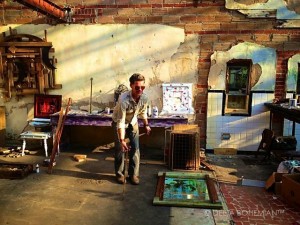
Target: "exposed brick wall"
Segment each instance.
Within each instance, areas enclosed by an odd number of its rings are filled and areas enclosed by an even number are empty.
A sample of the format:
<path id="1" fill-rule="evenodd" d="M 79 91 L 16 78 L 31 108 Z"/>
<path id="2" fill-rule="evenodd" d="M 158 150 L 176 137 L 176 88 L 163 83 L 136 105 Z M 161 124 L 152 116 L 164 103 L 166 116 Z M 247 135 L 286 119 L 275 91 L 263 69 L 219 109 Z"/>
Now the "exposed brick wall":
<path id="1" fill-rule="evenodd" d="M 275 93 L 275 98 L 281 99 L 286 97 L 286 87 L 285 82 L 286 84 L 286 78 L 288 71 L 288 61 L 292 56 L 296 54 L 300 54 L 300 50 L 296 51 L 297 50 L 291 51 L 282 51 L 278 50 L 277 53 L 277 57 L 276 74 Z"/>
<path id="2" fill-rule="evenodd" d="M 195 101 L 196 119 L 196 123 L 200 126 L 201 132 L 201 146 L 205 147 L 206 133 L 207 95 L 207 82 L 210 65 L 210 57 L 214 51 L 227 51 L 233 46 L 241 42 L 251 42 L 276 49 L 278 54 L 277 65 L 277 73 L 275 91 L 275 95 L 278 99 L 284 97 L 285 85 L 285 80 L 287 72 L 287 59 L 293 55 L 300 52 L 300 29 L 276 29 L 277 21 L 273 18 L 264 18 L 250 19 L 234 10 L 229 10 L 225 8 L 225 0 L 187 0 L 183 1 L 175 0 L 80 0 L 67 0 L 68 3 L 74 11 L 74 23 L 95 24 L 162 24 L 179 27 L 185 30 L 186 35 L 193 34 L 198 34 L 200 43 L 199 62 L 199 73 L 197 87 L 197 93 Z M 44 23 L 56 24 L 56 21 L 27 8 L 15 2 L 5 3 L 0 8 L 0 25 L 15 23 L 31 23 L 35 24 Z M 61 6 L 65 6 L 66 0 L 53 0 L 53 2 Z"/>

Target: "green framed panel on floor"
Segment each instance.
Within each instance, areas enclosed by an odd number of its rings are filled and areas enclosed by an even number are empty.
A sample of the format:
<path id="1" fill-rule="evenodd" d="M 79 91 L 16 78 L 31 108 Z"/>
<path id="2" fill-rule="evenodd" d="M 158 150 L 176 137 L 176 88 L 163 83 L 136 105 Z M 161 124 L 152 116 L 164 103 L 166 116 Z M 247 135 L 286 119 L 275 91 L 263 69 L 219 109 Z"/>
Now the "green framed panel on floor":
<path id="1" fill-rule="evenodd" d="M 213 209 L 223 209 L 223 204 L 226 204 L 217 189 L 215 181 L 207 174 L 203 173 L 174 172 L 158 172 L 158 178 L 157 187 L 155 195 L 153 202 L 154 205 L 171 206 L 192 207 L 206 208 Z"/>

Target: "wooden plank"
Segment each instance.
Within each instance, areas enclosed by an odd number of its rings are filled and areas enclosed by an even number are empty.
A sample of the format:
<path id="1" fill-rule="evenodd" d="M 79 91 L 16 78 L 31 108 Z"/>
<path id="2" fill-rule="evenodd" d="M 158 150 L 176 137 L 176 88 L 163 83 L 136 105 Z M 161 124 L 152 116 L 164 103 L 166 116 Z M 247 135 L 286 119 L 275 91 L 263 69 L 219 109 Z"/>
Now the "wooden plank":
<path id="1" fill-rule="evenodd" d="M 3 53 L 3 56 L 6 56 L 8 58 L 13 58 L 17 57 L 26 58 L 36 58 L 34 57 L 41 55 L 38 53 L 29 53 L 25 52 L 27 53 L 23 52 L 25 53 Z"/>
<path id="2" fill-rule="evenodd" d="M 214 170 L 213 166 L 208 163 L 205 161 L 201 161 L 201 164 L 205 166 L 207 168 L 212 171 L 214 171 Z"/>
<path id="3" fill-rule="evenodd" d="M 10 46 L 13 47 L 14 47 L 13 52 L 14 53 L 34 53 L 38 52 L 38 48 L 33 49 L 31 48 L 17 48 L 14 46 Z M 9 54 L 8 52 L 7 54 Z"/>
<path id="4" fill-rule="evenodd" d="M 214 154 L 217 155 L 236 155 L 237 153 L 237 149 L 233 148 L 214 148 Z"/>
<path id="5" fill-rule="evenodd" d="M 38 94 L 39 93 L 38 89 L 34 88 L 24 88 L 20 91 L 22 92 L 17 92 L 16 95 L 25 95 L 34 94 Z"/>
<path id="6" fill-rule="evenodd" d="M 39 89 L 39 93 L 43 94 L 45 93 L 44 84 L 45 86 L 44 80 L 44 76 L 42 68 L 42 64 L 41 63 L 37 63 L 36 67 L 38 72 L 38 77 Z"/>
<path id="7" fill-rule="evenodd" d="M 55 140 L 54 142 L 52 151 L 50 161 L 48 168 L 48 173 L 52 173 L 52 169 L 55 161 L 55 158 L 58 152 L 58 148 L 60 141 L 61 136 L 63 131 L 64 123 L 67 115 L 69 111 L 72 100 L 73 99 L 69 98 L 65 111 L 64 115 L 63 113 L 63 109 L 61 109 L 58 123 L 57 128 L 55 135 Z"/>
<path id="8" fill-rule="evenodd" d="M 215 183 L 214 180 L 209 177 L 209 175 L 204 176 L 206 177 L 206 180 L 209 196 L 212 203 L 216 203 L 219 202 L 218 195 L 215 187 Z"/>
<path id="9" fill-rule="evenodd" d="M 200 127 L 199 129 L 198 125 L 194 124 L 175 124 L 172 126 L 172 130 L 177 131 L 195 132 L 199 134 L 200 132 Z"/>
<path id="10" fill-rule="evenodd" d="M 163 200 L 164 186 L 165 177 L 165 173 L 162 174 L 162 175 L 158 177 L 157 186 L 155 196 L 159 198 L 159 200 Z"/>
<path id="11" fill-rule="evenodd" d="M 1 42 L 0 45 L 0 47 L 8 47 L 12 46 L 19 47 L 52 47 L 52 42 Z"/>

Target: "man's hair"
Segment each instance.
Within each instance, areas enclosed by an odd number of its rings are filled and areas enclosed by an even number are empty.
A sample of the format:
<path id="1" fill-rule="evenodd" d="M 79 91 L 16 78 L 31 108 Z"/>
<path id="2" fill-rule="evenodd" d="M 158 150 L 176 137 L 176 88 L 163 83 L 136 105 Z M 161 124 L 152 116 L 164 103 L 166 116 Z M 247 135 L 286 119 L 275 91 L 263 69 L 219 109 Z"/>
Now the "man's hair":
<path id="1" fill-rule="evenodd" d="M 145 77 L 142 75 L 138 73 L 135 73 L 129 78 L 130 84 L 134 84 L 134 82 L 139 81 L 145 81 Z"/>

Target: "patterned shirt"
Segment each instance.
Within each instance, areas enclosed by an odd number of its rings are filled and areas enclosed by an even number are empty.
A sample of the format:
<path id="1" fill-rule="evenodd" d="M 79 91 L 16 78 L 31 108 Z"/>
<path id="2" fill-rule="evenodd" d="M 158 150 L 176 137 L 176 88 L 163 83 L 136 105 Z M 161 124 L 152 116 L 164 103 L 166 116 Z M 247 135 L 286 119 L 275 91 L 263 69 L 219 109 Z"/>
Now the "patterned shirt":
<path id="1" fill-rule="evenodd" d="M 140 97 L 139 101 L 137 104 L 135 101 L 132 97 L 132 91 L 128 91 L 121 94 L 115 107 L 114 108 L 112 116 L 112 120 L 117 123 L 117 128 L 127 128 L 129 123 L 130 124 L 134 126 L 137 122 L 138 118 L 145 119 L 147 118 L 147 112 L 148 100 L 147 95 L 143 93 Z"/>

